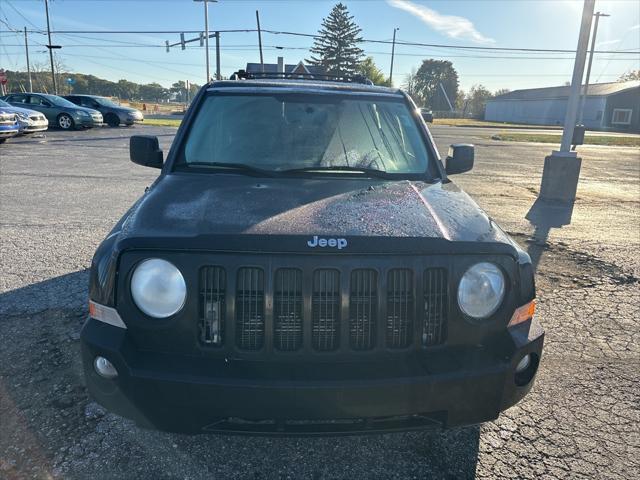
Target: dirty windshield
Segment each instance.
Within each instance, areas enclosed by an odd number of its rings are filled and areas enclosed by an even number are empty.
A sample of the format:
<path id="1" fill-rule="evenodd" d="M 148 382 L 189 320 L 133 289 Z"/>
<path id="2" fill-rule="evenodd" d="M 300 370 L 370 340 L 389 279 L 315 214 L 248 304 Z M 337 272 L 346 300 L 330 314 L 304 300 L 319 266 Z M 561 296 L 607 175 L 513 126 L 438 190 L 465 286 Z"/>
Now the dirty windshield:
<path id="1" fill-rule="evenodd" d="M 208 164 L 241 164 L 260 169 L 279 171 L 317 168 L 321 170 L 346 168 L 376 170 L 389 173 L 416 174 L 425 172 L 428 162 L 428 153 L 416 122 L 403 99 L 371 98 L 345 95 L 293 94 L 232 94 L 228 95 L 212 95 L 206 99 L 193 123 L 185 145 L 182 164 L 204 166 Z"/>

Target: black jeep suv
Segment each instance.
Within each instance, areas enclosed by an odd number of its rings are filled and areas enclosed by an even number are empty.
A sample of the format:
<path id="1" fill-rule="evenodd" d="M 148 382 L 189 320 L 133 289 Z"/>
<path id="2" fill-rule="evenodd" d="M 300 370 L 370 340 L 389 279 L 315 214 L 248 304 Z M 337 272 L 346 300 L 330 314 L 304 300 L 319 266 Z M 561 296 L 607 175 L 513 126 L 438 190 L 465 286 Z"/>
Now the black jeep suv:
<path id="1" fill-rule="evenodd" d="M 491 420 L 524 397 L 531 387 L 541 356 L 544 332 L 535 318 L 534 276 L 529 256 L 448 177 L 472 169 L 473 145 L 452 145 L 449 156 L 442 162 L 418 109 L 403 91 L 350 82 L 291 79 L 243 79 L 212 82 L 202 88 L 186 115 L 165 161 L 156 137 L 131 136 L 130 153 L 132 162 L 161 169 L 159 177 L 117 224 L 95 252 L 90 275 L 90 316 L 82 331 L 82 356 L 89 391 L 105 407 L 142 425 L 172 431 L 283 434 L 335 434 L 459 426 Z"/>

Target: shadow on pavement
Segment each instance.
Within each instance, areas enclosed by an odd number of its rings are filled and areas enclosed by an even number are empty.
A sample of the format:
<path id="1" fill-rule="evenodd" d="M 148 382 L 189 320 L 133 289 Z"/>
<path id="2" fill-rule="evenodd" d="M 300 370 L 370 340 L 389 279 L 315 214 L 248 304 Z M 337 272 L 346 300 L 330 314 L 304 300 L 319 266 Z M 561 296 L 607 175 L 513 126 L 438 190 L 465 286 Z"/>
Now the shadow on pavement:
<path id="1" fill-rule="evenodd" d="M 376 435 L 312 438 L 289 438 L 234 436 L 206 434 L 193 436 L 177 435 L 137 428 L 132 422 L 105 412 L 88 397 L 80 362 L 79 331 L 86 317 L 88 271 L 81 270 L 0 294 L 0 410 L 4 434 L 0 435 L 0 463 L 8 478 L 61 476 L 65 478 L 130 478 L 133 470 L 135 478 L 209 478 L 212 471 L 237 478 L 309 477 L 318 478 L 352 478 L 353 471 L 361 478 L 474 478 L 478 461 L 480 426 L 441 431 L 425 431 Z M 240 464 L 233 452 L 243 452 Z"/>
<path id="2" fill-rule="evenodd" d="M 552 228 L 561 228 L 570 224 L 572 217 L 574 202 L 566 203 L 548 201 L 538 198 L 533 204 L 525 217 L 535 227 L 533 236 L 535 240 L 529 244 L 527 251 L 531 258 L 534 270 L 537 270 L 546 243 Z"/>

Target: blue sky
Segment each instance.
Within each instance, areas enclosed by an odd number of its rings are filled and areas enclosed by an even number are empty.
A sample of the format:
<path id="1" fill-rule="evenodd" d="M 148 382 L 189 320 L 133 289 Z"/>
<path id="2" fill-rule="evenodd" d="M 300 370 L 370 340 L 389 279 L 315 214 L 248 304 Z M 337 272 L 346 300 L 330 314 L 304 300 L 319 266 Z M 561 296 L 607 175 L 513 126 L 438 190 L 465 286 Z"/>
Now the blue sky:
<path id="1" fill-rule="evenodd" d="M 576 49 L 582 4 L 580 0 L 492 1 L 345 0 L 346 4 L 360 26 L 366 39 L 391 40 L 394 26 L 398 28 L 397 40 L 434 44 L 561 49 Z M 157 82 L 167 86 L 180 79 L 202 84 L 205 77 L 204 50 L 195 44 L 183 52 L 178 46 L 165 53 L 164 41 L 178 42 L 179 34 L 139 34 L 117 35 L 95 34 L 54 34 L 53 43 L 64 46 L 57 54 L 70 71 L 92 74 L 112 80 L 125 79 L 143 83 Z M 568 54 L 507 54 L 495 52 L 397 46 L 393 81 L 399 86 L 405 76 L 425 58 L 450 59 L 458 71 L 462 88 L 466 90 L 475 84 L 483 84 L 491 90 L 561 85 L 571 77 L 573 61 Z M 49 0 L 53 30 L 203 30 L 202 4 L 187 0 L 164 1 L 160 0 Z M 328 14 L 335 1 L 260 0 L 222 0 L 209 6 L 210 29 L 255 29 L 255 9 L 259 11 L 263 29 L 316 33 L 324 16 Z M 602 50 L 640 50 L 640 2 L 633 0 L 598 0 L 595 8 L 612 16 L 601 19 L 598 34 L 598 48 Z M 226 33 L 221 37 L 221 62 L 223 75 L 228 75 L 250 61 L 258 61 L 256 33 Z M 43 0 L 1 0 L 0 19 L 16 29 L 46 27 Z M 275 62 L 277 56 L 282 55 L 288 63 L 296 63 L 307 55 L 312 39 L 264 34 L 265 61 Z M 623 72 L 640 68 L 640 56 L 596 54 L 592 72 L 592 82 L 614 81 Z M 23 36 L 5 32 L 8 26 L 0 24 L 0 68 L 25 69 Z M 390 45 L 366 43 L 362 47 L 387 74 L 390 62 Z M 32 63 L 46 64 L 48 57 L 42 44 L 46 44 L 46 35 L 30 34 Z M 212 48 L 211 59 L 215 66 L 215 55 Z"/>

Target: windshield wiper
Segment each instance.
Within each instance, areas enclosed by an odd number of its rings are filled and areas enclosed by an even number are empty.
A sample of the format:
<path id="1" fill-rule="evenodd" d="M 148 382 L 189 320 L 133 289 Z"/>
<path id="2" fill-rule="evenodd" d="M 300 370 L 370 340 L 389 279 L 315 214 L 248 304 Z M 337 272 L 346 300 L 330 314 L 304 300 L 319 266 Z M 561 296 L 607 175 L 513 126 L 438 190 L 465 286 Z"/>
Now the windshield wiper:
<path id="1" fill-rule="evenodd" d="M 262 169 L 241 163 L 213 162 L 187 162 L 189 163 L 182 164 L 191 167 L 200 167 L 216 169 L 232 170 L 254 176 L 261 176 L 272 177 L 277 176 L 277 171 Z"/>
<path id="2" fill-rule="evenodd" d="M 293 173 L 301 173 L 318 171 L 321 172 L 331 172 L 333 171 L 338 172 L 342 171 L 362 173 L 374 177 L 389 178 L 390 174 L 382 170 L 363 167 L 343 166 L 318 166 L 314 167 L 307 167 L 283 170 L 279 170 L 278 173 L 282 173 L 286 174 Z"/>

